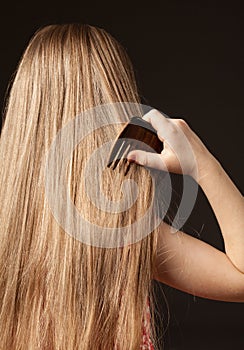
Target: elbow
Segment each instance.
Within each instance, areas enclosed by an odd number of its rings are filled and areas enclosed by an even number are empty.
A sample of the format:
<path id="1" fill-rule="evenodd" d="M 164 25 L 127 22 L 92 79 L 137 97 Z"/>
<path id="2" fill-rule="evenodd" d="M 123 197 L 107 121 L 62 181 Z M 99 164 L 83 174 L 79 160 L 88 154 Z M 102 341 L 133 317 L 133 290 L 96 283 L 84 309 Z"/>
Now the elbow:
<path id="1" fill-rule="evenodd" d="M 239 257 L 233 257 L 235 258 L 231 257 L 231 259 L 226 252 L 226 255 L 229 260 L 235 269 L 239 272 L 244 275 L 244 255 L 238 258 Z"/>

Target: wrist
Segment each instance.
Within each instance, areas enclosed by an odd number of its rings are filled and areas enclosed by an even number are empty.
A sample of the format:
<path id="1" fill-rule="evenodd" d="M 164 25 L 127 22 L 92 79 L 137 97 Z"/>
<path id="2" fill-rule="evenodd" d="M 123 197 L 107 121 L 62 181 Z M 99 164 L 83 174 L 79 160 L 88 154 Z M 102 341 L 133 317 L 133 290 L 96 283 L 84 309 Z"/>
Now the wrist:
<path id="1" fill-rule="evenodd" d="M 197 158 L 197 170 L 196 174 L 194 178 L 197 183 L 202 187 L 206 181 L 210 181 L 212 177 L 214 173 L 216 173 L 214 174 L 220 173 L 221 166 L 217 159 L 207 150 L 206 150 L 198 157 Z"/>

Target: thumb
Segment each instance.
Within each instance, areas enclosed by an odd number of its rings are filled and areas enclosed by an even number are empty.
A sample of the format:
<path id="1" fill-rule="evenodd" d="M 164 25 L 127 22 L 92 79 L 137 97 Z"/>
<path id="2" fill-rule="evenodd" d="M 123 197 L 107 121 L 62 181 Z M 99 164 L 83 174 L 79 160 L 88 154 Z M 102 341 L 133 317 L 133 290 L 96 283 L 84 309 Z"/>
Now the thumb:
<path id="1" fill-rule="evenodd" d="M 162 170 L 167 170 L 165 165 L 160 156 L 160 154 L 148 152 L 140 150 L 134 150 L 130 152 L 129 152 L 126 158 L 130 161 L 132 161 L 140 165 L 157 169 Z"/>

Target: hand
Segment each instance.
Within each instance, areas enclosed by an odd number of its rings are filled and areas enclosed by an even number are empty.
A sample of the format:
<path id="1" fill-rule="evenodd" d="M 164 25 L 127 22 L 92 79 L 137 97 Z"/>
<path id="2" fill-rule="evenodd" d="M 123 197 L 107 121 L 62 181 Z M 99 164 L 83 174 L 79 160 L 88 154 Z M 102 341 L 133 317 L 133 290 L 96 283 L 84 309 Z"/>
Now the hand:
<path id="1" fill-rule="evenodd" d="M 161 114 L 158 110 L 154 109 L 143 116 L 143 119 L 151 124 L 157 132 L 159 138 L 164 144 L 164 148 L 161 154 L 153 153 L 140 150 L 133 150 L 127 155 L 127 159 L 141 165 L 162 170 L 180 174 L 190 175 L 197 181 L 202 177 L 203 177 L 208 168 L 208 163 L 214 158 L 196 134 L 191 129 L 185 121 L 181 119 L 177 119 L 167 118 Z"/>

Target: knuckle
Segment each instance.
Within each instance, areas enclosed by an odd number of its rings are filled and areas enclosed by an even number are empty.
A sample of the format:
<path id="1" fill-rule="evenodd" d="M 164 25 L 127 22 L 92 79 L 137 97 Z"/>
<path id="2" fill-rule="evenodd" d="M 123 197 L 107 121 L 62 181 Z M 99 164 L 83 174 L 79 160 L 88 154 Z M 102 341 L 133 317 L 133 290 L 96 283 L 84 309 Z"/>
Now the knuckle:
<path id="1" fill-rule="evenodd" d="M 176 119 L 175 122 L 177 125 L 184 127 L 188 126 L 187 125 L 186 121 L 183 119 Z"/>
<path id="2" fill-rule="evenodd" d="M 147 166 L 149 162 L 148 155 L 147 153 L 143 153 L 141 156 L 140 162 L 142 164 L 140 165 Z"/>
<path id="3" fill-rule="evenodd" d="M 173 135 L 177 133 L 178 132 L 177 127 L 174 123 L 170 123 L 168 126 L 168 131 L 169 135 Z"/>
<path id="4" fill-rule="evenodd" d="M 175 131 L 172 133 L 176 133 L 180 131 L 181 130 L 185 132 L 186 132 L 188 128 L 188 124 L 187 123 L 184 119 L 174 119 L 173 123 L 174 125 L 173 124 Z"/>
<path id="5" fill-rule="evenodd" d="M 146 154 L 143 154 L 141 161 L 142 160 L 141 164 L 142 162 L 142 165 L 147 166 L 148 162 L 148 158 Z"/>

